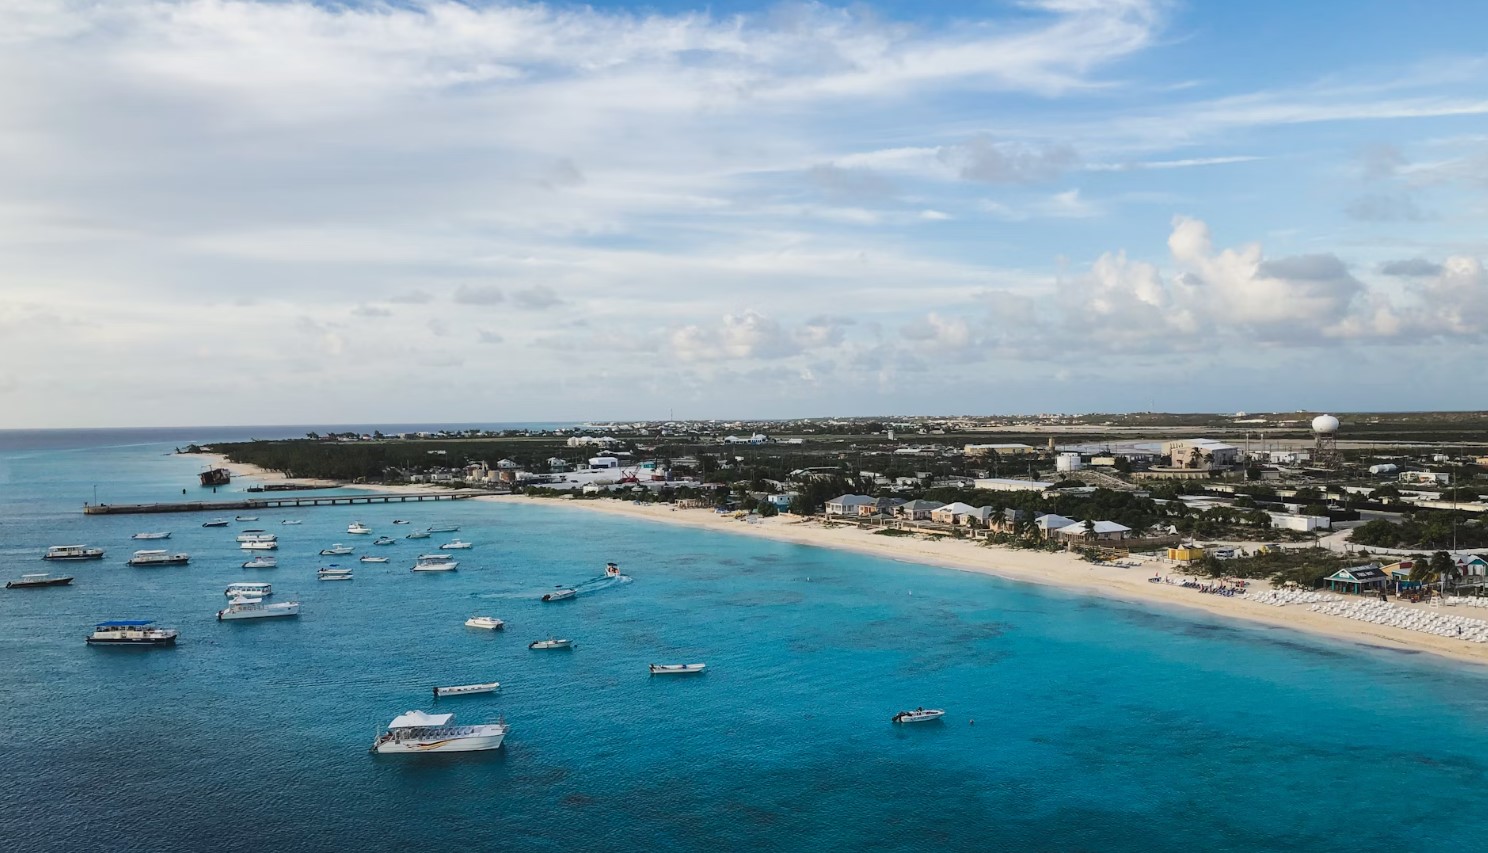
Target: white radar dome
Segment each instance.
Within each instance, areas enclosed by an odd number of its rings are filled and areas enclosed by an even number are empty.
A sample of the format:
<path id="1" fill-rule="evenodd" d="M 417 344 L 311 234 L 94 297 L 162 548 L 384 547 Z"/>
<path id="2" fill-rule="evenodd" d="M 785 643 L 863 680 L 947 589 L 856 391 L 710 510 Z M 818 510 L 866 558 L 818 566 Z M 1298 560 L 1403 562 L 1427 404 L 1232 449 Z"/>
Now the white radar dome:
<path id="1" fill-rule="evenodd" d="M 1311 427 L 1314 433 L 1321 434 L 1329 434 L 1337 432 L 1340 426 L 1340 422 L 1337 418 L 1330 415 L 1320 415 L 1311 421 Z"/>

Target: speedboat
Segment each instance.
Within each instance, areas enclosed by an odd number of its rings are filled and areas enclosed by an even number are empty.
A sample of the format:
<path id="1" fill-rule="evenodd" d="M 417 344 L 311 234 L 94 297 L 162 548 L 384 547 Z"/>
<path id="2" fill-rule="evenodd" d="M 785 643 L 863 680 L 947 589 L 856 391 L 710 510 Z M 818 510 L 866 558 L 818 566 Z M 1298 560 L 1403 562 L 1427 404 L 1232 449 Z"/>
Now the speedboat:
<path id="1" fill-rule="evenodd" d="M 63 545 L 59 546 L 50 546 L 42 558 L 51 561 L 77 561 L 102 559 L 105 554 L 104 549 L 80 545 Z"/>
<path id="2" fill-rule="evenodd" d="M 388 557 L 373 556 L 363 556 L 358 559 L 363 563 L 388 563 Z"/>
<path id="3" fill-rule="evenodd" d="M 299 602 L 285 602 L 266 604 L 257 598 L 237 597 L 232 600 L 227 608 L 217 611 L 218 621 L 295 616 L 299 614 Z"/>
<path id="4" fill-rule="evenodd" d="M 605 573 L 606 577 L 621 577 L 621 571 L 615 563 L 611 562 L 606 564 Z"/>
<path id="5" fill-rule="evenodd" d="M 429 538 L 431 534 L 426 531 L 417 531 L 406 535 L 404 539 L 425 539 Z"/>
<path id="6" fill-rule="evenodd" d="M 493 692 L 500 687 L 499 682 L 484 683 L 432 688 L 435 698 L 450 696 L 467 695 Z"/>
<path id="7" fill-rule="evenodd" d="M 396 540 L 387 536 L 381 536 L 373 542 L 373 545 L 380 546 L 387 546 L 396 544 Z"/>
<path id="8" fill-rule="evenodd" d="M 372 533 L 372 529 L 364 525 L 360 522 L 353 522 L 347 529 L 347 534 L 364 535 Z"/>
<path id="9" fill-rule="evenodd" d="M 435 525 L 427 528 L 427 532 L 432 533 L 458 532 L 460 529 L 459 525 Z"/>
<path id="10" fill-rule="evenodd" d="M 441 550 L 467 550 L 472 548 L 472 543 L 457 539 L 439 546 Z"/>
<path id="11" fill-rule="evenodd" d="M 550 638 L 543 640 L 535 641 L 529 644 L 529 649 L 541 650 L 571 649 L 575 647 L 571 639 Z"/>
<path id="12" fill-rule="evenodd" d="M 277 558 L 269 556 L 255 556 L 254 558 L 243 563 L 242 567 L 248 569 L 277 568 Z"/>
<path id="13" fill-rule="evenodd" d="M 303 523 L 302 520 L 294 520 L 286 519 L 281 521 L 281 525 L 300 525 Z"/>
<path id="14" fill-rule="evenodd" d="M 328 548 L 320 550 L 320 555 L 325 556 L 337 556 L 348 555 L 354 552 L 354 548 L 337 543 Z"/>
<path id="15" fill-rule="evenodd" d="M 649 670 L 651 675 L 666 674 L 689 674 L 700 673 L 704 671 L 706 665 L 703 663 L 695 663 L 693 664 L 667 664 L 663 665 L 653 664 L 649 664 Z"/>
<path id="16" fill-rule="evenodd" d="M 225 591 L 226 597 L 230 599 L 242 598 L 261 599 L 273 595 L 272 583 L 263 582 L 237 582 L 228 585 Z"/>
<path id="17" fill-rule="evenodd" d="M 139 567 L 144 566 L 184 565 L 189 562 L 190 556 L 184 553 L 172 554 L 164 550 L 141 550 L 133 553 L 132 557 L 127 561 L 127 565 Z"/>
<path id="18" fill-rule="evenodd" d="M 240 532 L 235 538 L 238 543 L 264 541 L 277 541 L 277 535 L 269 533 L 263 530 L 253 529 L 248 529 Z"/>
<path id="19" fill-rule="evenodd" d="M 481 751 L 498 749 L 510 727 L 503 722 L 466 726 L 451 726 L 454 714 L 430 714 L 415 710 L 406 712 L 393 719 L 386 730 L 375 739 L 370 749 L 373 753 L 386 754 Z"/>
<path id="20" fill-rule="evenodd" d="M 16 580 L 6 581 L 6 589 L 19 589 L 69 585 L 73 581 L 73 576 L 53 576 L 48 573 L 27 573 Z"/>
<path id="21" fill-rule="evenodd" d="M 230 522 L 226 519 L 215 519 L 204 523 L 203 522 L 202 527 L 207 528 L 212 528 L 227 527 Z"/>
<path id="22" fill-rule="evenodd" d="M 240 522 L 251 522 L 256 521 L 260 518 L 257 516 L 241 516 L 235 516 L 235 521 Z"/>
<path id="23" fill-rule="evenodd" d="M 906 723 L 927 722 L 941 719 L 946 711 L 939 709 L 931 709 L 917 708 L 911 711 L 902 711 L 895 714 L 890 720 L 895 723 Z"/>
<path id="24" fill-rule="evenodd" d="M 468 627 L 492 630 L 501 630 L 504 626 L 503 620 L 494 617 L 486 616 L 473 616 L 466 620 L 464 624 Z"/>
<path id="25" fill-rule="evenodd" d="M 149 627 L 154 624 L 152 620 L 117 620 L 97 623 L 86 639 L 87 644 L 95 645 L 144 646 L 156 646 L 175 645 L 179 632 L 173 629 Z"/>
<path id="26" fill-rule="evenodd" d="M 544 602 L 553 602 L 571 599 L 576 597 L 577 593 L 575 589 L 569 588 L 559 588 L 553 592 L 544 594 L 541 599 Z"/>
<path id="27" fill-rule="evenodd" d="M 398 519 L 394 519 L 391 524 L 398 525 L 405 525 L 410 523 L 409 521 Z"/>
<path id="28" fill-rule="evenodd" d="M 275 550 L 279 547 L 276 540 L 261 540 L 255 541 L 240 542 L 239 546 L 241 550 L 257 550 L 261 551 L 270 550 Z"/>
<path id="29" fill-rule="evenodd" d="M 411 571 L 418 572 L 444 572 L 455 571 L 459 563 L 447 555 L 439 554 L 426 554 L 418 557 Z"/>
<path id="30" fill-rule="evenodd" d="M 172 533 L 168 532 L 147 532 L 134 534 L 131 538 L 135 540 L 156 540 L 169 539 Z"/>
<path id="31" fill-rule="evenodd" d="M 317 569 L 317 576 L 319 581 L 348 581 L 353 579 L 353 573 L 351 569 L 344 569 L 333 566 L 329 566 Z"/>

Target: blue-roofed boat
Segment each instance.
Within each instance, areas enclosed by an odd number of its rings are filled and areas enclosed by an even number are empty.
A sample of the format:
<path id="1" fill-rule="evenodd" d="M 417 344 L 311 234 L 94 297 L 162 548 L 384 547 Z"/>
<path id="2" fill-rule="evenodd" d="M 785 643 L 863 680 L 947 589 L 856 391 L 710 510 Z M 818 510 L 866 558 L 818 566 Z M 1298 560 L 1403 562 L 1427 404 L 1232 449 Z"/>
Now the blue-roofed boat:
<path id="1" fill-rule="evenodd" d="M 151 620 L 114 620 L 97 623 L 92 632 L 86 639 L 87 644 L 94 645 L 157 646 L 174 645 L 179 633 L 173 629 L 152 627 L 155 623 Z"/>

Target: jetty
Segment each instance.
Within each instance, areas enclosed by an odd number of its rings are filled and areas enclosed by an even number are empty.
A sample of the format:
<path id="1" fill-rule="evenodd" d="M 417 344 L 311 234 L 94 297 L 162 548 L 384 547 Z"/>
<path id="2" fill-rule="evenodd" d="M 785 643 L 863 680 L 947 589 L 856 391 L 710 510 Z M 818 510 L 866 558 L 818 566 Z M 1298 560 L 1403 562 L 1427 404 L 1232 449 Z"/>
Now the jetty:
<path id="1" fill-rule="evenodd" d="M 478 491 L 454 491 L 456 492 L 395 493 L 352 495 L 259 498 L 226 501 L 198 501 L 167 503 L 127 504 L 84 504 L 84 514 L 90 515 L 206 512 L 217 513 L 240 510 L 263 510 L 334 506 L 366 505 L 468 499 L 487 493 Z"/>

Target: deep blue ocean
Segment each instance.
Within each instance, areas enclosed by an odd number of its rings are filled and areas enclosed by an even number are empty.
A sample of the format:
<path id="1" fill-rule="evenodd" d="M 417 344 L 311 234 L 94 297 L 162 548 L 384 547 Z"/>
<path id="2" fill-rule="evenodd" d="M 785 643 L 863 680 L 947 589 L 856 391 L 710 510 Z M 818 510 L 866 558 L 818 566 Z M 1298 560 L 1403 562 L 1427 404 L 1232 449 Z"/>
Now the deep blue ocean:
<path id="1" fill-rule="evenodd" d="M 0 593 L 0 755 L 0 851 L 703 851 L 746 850 L 1187 851 L 1478 851 L 1488 848 L 1488 818 L 1477 799 L 1488 787 L 1488 673 L 1472 667 L 912 564 L 608 517 L 562 507 L 472 502 L 263 512 L 257 522 L 204 530 L 200 515 L 83 517 L 84 501 L 122 502 L 196 497 L 199 459 L 170 455 L 173 445 L 227 436 L 182 431 L 142 437 L 134 431 L 7 440 L 0 450 L 0 565 L 6 578 L 46 569 L 77 575 L 73 587 Z M 370 756 L 371 737 L 395 715 L 410 708 L 453 713 L 467 723 L 505 718 L 512 730 L 502 751 L 459 756 Z M 377 548 L 344 530 L 355 519 L 389 535 L 444 521 L 475 545 L 453 575 L 410 574 L 411 558 L 440 539 Z M 278 600 L 301 600 L 299 619 L 218 624 L 224 586 L 235 580 L 270 580 Z M 94 649 L 82 640 L 95 620 L 150 617 L 182 631 L 175 650 Z M 356 564 L 353 583 L 317 583 L 318 550 L 337 541 L 393 556 L 386 566 Z M 159 529 L 193 558 L 186 568 L 126 568 L 131 533 Z M 255 525 L 280 534 L 279 569 L 244 571 L 234 532 Z M 537 601 L 543 589 L 596 577 L 610 559 L 634 578 L 555 605 Z M 105 546 L 104 561 L 46 567 L 38 557 L 49 544 Z M 500 680 L 498 693 L 432 701 L 433 685 Z M 948 709 L 944 723 L 895 727 L 889 715 L 919 705 Z M 703 676 L 653 679 L 647 663 L 707 661 Z M 577 640 L 573 653 L 528 651 L 527 642 L 554 634 Z M 475 612 L 506 619 L 504 633 L 462 627 Z"/>

